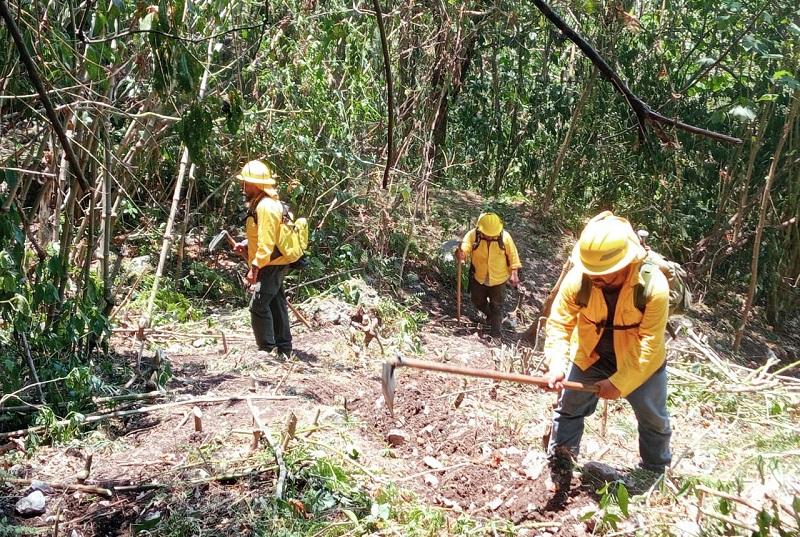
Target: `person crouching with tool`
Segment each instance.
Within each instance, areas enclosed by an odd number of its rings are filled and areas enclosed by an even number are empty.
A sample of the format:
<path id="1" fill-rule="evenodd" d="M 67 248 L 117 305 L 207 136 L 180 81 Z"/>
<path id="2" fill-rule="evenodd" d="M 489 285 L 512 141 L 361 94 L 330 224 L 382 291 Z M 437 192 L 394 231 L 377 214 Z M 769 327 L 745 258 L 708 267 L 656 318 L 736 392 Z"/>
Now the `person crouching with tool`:
<path id="1" fill-rule="evenodd" d="M 496 213 L 487 212 L 480 215 L 475 229 L 470 230 L 464 237 L 461 246 L 454 252 L 458 262 L 463 262 L 468 255 L 471 259 L 469 289 L 472 302 L 476 308 L 486 316 L 490 326 L 490 336 L 501 337 L 502 311 L 506 281 L 516 288 L 520 283 L 518 271 L 522 265 L 514 242 L 510 234 L 503 229 L 503 223 Z"/>
<path id="2" fill-rule="evenodd" d="M 633 409 L 638 423 L 640 467 L 662 474 L 671 462 L 670 442 L 671 432 L 667 403 L 667 383 L 665 338 L 669 301 L 669 282 L 660 270 L 653 271 L 646 286 L 640 271 L 646 252 L 628 221 L 606 211 L 588 221 L 571 256 L 574 266 L 567 274 L 559 290 L 546 326 L 545 356 L 549 369 L 545 377 L 551 390 L 562 391 L 554 415 L 548 451 L 552 471 L 571 470 L 571 462 L 578 454 L 586 417 L 594 412 L 599 398 L 609 399 L 626 398 Z M 573 362 L 566 377 L 570 381 L 596 384 L 598 393 L 576 391 L 563 388 L 567 363 Z M 636 293 L 644 293 L 643 310 L 637 308 Z"/>
<path id="3" fill-rule="evenodd" d="M 247 202 L 246 239 L 236 244 L 234 251 L 247 257 L 249 268 L 246 279 L 253 292 L 250 302 L 251 323 L 256 342 L 259 350 L 270 352 L 276 349 L 279 355 L 291 356 L 292 340 L 288 310 L 283 283 L 289 266 L 281 261 L 281 254 L 277 247 L 280 227 L 284 214 L 284 208 L 278 197 L 276 176 L 268 165 L 257 160 L 246 163 L 237 178 L 241 183 Z"/>

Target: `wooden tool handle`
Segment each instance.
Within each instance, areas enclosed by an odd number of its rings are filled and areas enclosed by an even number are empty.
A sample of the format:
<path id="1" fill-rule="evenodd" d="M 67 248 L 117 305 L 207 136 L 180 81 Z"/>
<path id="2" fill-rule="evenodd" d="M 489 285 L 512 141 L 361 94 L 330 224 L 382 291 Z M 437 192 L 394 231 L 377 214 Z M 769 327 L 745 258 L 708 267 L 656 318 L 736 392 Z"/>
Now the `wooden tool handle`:
<path id="1" fill-rule="evenodd" d="M 406 358 L 399 358 L 395 365 L 409 367 L 416 369 L 435 371 L 473 377 L 507 381 L 526 384 L 531 384 L 543 387 L 548 387 L 548 383 L 543 377 L 539 377 L 515 373 L 508 373 L 494 370 L 478 369 L 436 362 Z M 599 389 L 596 385 L 570 381 L 563 381 L 562 383 L 565 389 L 587 392 L 597 393 Z"/>
<path id="2" fill-rule="evenodd" d="M 461 323 L 461 302 L 462 294 L 461 290 L 462 286 L 462 264 L 460 260 L 456 258 L 457 274 L 457 322 Z"/>

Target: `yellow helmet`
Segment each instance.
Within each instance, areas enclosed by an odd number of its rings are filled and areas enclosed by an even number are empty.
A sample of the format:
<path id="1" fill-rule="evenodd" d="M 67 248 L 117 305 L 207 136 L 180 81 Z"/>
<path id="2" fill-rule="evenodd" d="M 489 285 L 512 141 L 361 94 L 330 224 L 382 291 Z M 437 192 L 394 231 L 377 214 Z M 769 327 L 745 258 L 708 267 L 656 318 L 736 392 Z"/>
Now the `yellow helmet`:
<path id="1" fill-rule="evenodd" d="M 477 228 L 480 233 L 488 237 L 494 237 L 500 235 L 503 230 L 503 225 L 501 219 L 497 214 L 488 212 L 490 213 L 481 213 L 477 222 Z"/>
<path id="2" fill-rule="evenodd" d="M 615 216 L 609 211 L 604 211 L 589 221 L 582 232 L 572 254 L 572 260 L 575 265 L 581 268 L 585 274 L 598 276 L 612 273 L 622 269 L 636 260 L 644 259 L 646 254 L 630 224 L 626 219 Z"/>
<path id="3" fill-rule="evenodd" d="M 259 160 L 254 160 L 245 164 L 237 178 L 240 181 L 259 186 L 274 187 L 277 185 L 277 175 L 274 174 L 270 166 Z"/>

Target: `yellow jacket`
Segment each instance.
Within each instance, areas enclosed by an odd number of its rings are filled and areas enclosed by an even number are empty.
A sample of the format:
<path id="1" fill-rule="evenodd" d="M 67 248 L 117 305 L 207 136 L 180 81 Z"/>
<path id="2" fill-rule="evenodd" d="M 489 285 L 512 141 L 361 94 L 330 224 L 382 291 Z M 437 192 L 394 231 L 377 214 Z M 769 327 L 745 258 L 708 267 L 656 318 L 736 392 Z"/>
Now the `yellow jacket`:
<path id="1" fill-rule="evenodd" d="M 473 246 L 475 242 L 476 230 L 474 229 L 465 234 L 460 248 L 466 256 L 471 256 L 471 262 L 474 267 L 474 279 L 483 285 L 494 286 L 505 283 L 509 278 L 513 269 L 518 269 L 522 266 L 515 243 L 509 233 L 503 230 L 503 243 L 505 252 L 501 249 L 497 241 L 481 240 L 477 249 L 473 250 Z"/>
<path id="2" fill-rule="evenodd" d="M 282 265 L 281 260 L 282 256 L 278 252 L 273 260 L 273 253 L 277 248 L 281 224 L 283 219 L 283 206 L 276 196 L 265 195 L 255 202 L 255 207 L 251 204 L 249 213 L 246 220 L 246 232 L 248 247 L 248 262 L 259 269 L 269 265 Z"/>
<path id="3" fill-rule="evenodd" d="M 630 274 L 620 291 L 615 311 L 614 326 L 639 325 L 630 329 L 614 331 L 614 346 L 618 370 L 609 379 L 624 398 L 643 383 L 665 362 L 665 330 L 668 317 L 669 291 L 667 279 L 660 270 L 653 270 L 644 315 L 636 306 L 634 300 L 635 285 L 644 283 L 639 271 L 641 262 L 632 263 Z M 593 287 L 587 306 L 581 310 L 575 303 L 582 282 L 582 273 L 579 268 L 573 268 L 564 279 L 555 300 L 546 328 L 545 356 L 551 371 L 565 371 L 567 358 L 585 371 L 600 358 L 595 349 L 602 335 L 607 314 L 607 308 L 601 288 Z M 591 320 L 601 324 L 599 328 Z"/>

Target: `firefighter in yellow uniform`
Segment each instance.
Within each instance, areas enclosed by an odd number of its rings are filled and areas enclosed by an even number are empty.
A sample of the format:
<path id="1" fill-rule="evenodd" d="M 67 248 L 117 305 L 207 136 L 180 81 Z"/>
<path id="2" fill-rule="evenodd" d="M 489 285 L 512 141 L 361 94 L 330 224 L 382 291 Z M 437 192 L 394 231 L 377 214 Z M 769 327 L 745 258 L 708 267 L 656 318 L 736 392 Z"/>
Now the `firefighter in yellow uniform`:
<path id="1" fill-rule="evenodd" d="M 491 335 L 497 337 L 501 336 L 502 310 L 506 281 L 515 287 L 519 284 L 518 270 L 522 265 L 514 242 L 510 234 L 504 230 L 502 221 L 496 213 L 487 212 L 480 215 L 475 229 L 469 231 L 464 237 L 461 245 L 456 251 L 456 257 L 461 263 L 468 255 L 471 259 L 469 286 L 471 299 L 476 308 L 486 315 L 491 328 Z"/>
<path id="2" fill-rule="evenodd" d="M 609 399 L 626 398 L 633 409 L 638 423 L 640 463 L 642 467 L 655 472 L 663 472 L 671 463 L 670 441 L 671 432 L 667 401 L 667 382 L 665 336 L 669 303 L 669 284 L 661 270 L 653 270 L 648 284 L 640 272 L 646 253 L 629 222 L 606 211 L 595 217 L 586 225 L 572 254 L 574 266 L 564 278 L 546 326 L 546 342 L 544 352 L 549 368 L 546 378 L 552 389 L 563 390 L 553 417 L 553 427 L 548 450 L 551 462 L 557 468 L 569 467 L 568 460 L 578 455 L 586 417 L 594 412 L 599 398 Z M 565 377 L 571 381 L 594 383 L 599 389 L 599 393 L 580 392 L 562 388 Z M 641 311 L 637 306 L 635 296 L 644 289 L 646 303 Z"/>
<path id="3" fill-rule="evenodd" d="M 268 165 L 257 160 L 246 163 L 238 177 L 247 199 L 248 209 L 245 226 L 247 239 L 236 245 L 235 250 L 243 255 L 246 251 L 249 268 L 247 280 L 253 291 L 250 303 L 251 323 L 258 349 L 270 352 L 276 349 L 279 354 L 289 356 L 292 350 L 292 340 L 288 310 L 283 283 L 289 266 L 281 260 L 281 254 L 277 247 L 280 229 L 284 216 L 284 206 L 281 202 L 277 190 L 277 177 Z"/>

